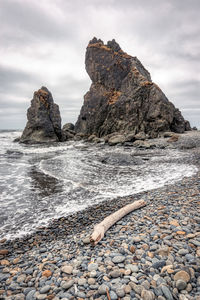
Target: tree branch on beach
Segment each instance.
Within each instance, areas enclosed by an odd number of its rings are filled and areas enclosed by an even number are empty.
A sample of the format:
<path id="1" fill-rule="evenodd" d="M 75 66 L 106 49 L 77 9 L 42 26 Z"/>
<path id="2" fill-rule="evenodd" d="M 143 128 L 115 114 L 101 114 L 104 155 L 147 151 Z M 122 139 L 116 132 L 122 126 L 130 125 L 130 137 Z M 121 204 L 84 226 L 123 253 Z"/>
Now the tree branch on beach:
<path id="1" fill-rule="evenodd" d="M 146 206 L 146 202 L 143 200 L 139 200 L 137 201 L 136 201 L 123 207 L 117 211 L 112 214 L 108 216 L 100 223 L 96 225 L 95 224 L 94 230 L 90 238 L 90 241 L 93 246 L 94 246 L 103 238 L 105 233 L 109 228 L 126 215 L 135 210 L 142 207 Z"/>

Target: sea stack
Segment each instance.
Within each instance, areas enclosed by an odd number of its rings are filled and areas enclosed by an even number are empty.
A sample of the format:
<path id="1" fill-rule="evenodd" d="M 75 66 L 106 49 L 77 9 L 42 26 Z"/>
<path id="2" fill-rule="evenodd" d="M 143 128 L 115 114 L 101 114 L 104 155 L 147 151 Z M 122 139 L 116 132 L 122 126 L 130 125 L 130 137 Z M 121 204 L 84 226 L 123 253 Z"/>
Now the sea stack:
<path id="1" fill-rule="evenodd" d="M 45 87 L 41 87 L 38 91 L 34 92 L 34 95 L 31 101 L 31 105 L 27 112 L 27 117 L 28 121 L 20 139 L 20 143 L 40 143 L 57 142 L 62 140 L 61 123 L 61 119 L 60 115 L 59 106 L 55 104 L 52 96 L 49 90 Z"/>
<path id="2" fill-rule="evenodd" d="M 115 40 L 109 41 L 106 45 L 99 39 L 93 38 L 89 43 L 87 47 L 85 60 L 86 70 L 92 82 L 90 89 L 84 97 L 84 102 L 77 122 L 75 126 L 75 131 L 86 136 L 94 135 L 98 137 L 102 137 L 112 133 L 131 134 L 135 135 L 139 133 L 144 134 L 150 138 L 155 138 L 162 132 L 169 131 L 182 133 L 186 130 L 190 130 L 190 125 L 188 121 L 185 121 L 181 113 L 167 98 L 158 86 L 152 82 L 150 74 L 144 67 L 138 59 L 127 54 L 123 51 Z"/>

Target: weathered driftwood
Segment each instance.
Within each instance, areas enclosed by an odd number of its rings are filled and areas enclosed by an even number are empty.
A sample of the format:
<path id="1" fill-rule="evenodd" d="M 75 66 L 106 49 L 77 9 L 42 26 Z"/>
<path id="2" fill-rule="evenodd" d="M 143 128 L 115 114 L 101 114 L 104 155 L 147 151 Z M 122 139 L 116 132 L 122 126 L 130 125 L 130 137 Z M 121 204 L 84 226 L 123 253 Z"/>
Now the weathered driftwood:
<path id="1" fill-rule="evenodd" d="M 146 202 L 143 200 L 138 200 L 140 201 L 136 201 L 123 207 L 114 213 L 105 218 L 102 222 L 96 225 L 95 224 L 94 230 L 90 238 L 90 241 L 92 245 L 96 245 L 104 236 L 105 232 L 114 224 L 123 217 L 134 210 L 135 210 L 142 207 L 146 205 Z"/>

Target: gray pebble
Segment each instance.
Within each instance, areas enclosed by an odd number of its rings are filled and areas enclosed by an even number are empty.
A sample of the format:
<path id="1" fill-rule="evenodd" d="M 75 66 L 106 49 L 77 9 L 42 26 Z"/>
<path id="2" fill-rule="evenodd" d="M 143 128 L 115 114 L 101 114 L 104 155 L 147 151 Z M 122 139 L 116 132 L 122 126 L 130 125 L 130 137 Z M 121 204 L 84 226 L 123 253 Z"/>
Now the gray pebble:
<path id="1" fill-rule="evenodd" d="M 26 296 L 26 300 L 33 300 L 34 299 L 34 295 L 36 292 L 36 290 L 32 290 L 29 292 L 28 293 Z"/>
<path id="2" fill-rule="evenodd" d="M 107 291 L 107 288 L 109 291 L 109 287 L 107 285 L 103 284 L 101 285 L 100 285 L 98 289 L 98 293 L 101 295 L 106 295 Z"/>
<path id="3" fill-rule="evenodd" d="M 112 290 L 109 292 L 111 300 L 117 300 L 118 298 L 117 294 L 113 291 Z"/>
<path id="4" fill-rule="evenodd" d="M 164 285 L 162 285 L 161 288 L 163 293 L 167 300 L 173 300 L 173 297 L 168 287 Z"/>
<path id="5" fill-rule="evenodd" d="M 185 255 L 189 253 L 190 252 L 186 249 L 180 249 L 178 252 L 179 255 Z"/>
<path id="6" fill-rule="evenodd" d="M 120 263 L 124 262 L 125 258 L 124 256 L 116 256 L 112 258 L 112 262 L 115 263 L 119 264 Z"/>
<path id="7" fill-rule="evenodd" d="M 48 293 L 51 288 L 51 286 L 50 285 L 46 285 L 44 286 L 40 289 L 40 293 L 43 294 Z"/>
<path id="8" fill-rule="evenodd" d="M 72 287 L 74 283 L 74 280 L 70 280 L 65 282 L 64 280 L 61 284 L 61 286 L 62 288 L 67 290 L 68 289 Z"/>
<path id="9" fill-rule="evenodd" d="M 179 290 L 184 290 L 187 286 L 187 284 L 184 280 L 180 279 L 176 281 L 176 286 L 178 289 Z"/>
<path id="10" fill-rule="evenodd" d="M 94 263 L 92 263 L 88 265 L 88 270 L 89 272 L 94 271 L 96 271 L 98 268 L 98 264 Z"/>

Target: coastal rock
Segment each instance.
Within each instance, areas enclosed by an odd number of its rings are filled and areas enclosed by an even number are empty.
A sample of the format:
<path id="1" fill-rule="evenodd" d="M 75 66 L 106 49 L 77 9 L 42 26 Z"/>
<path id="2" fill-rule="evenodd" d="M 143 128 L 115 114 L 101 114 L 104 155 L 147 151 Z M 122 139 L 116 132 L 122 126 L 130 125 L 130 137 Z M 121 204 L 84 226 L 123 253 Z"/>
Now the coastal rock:
<path id="1" fill-rule="evenodd" d="M 61 119 L 58 105 L 54 103 L 53 97 L 49 91 L 46 87 L 42 87 L 42 88 L 35 92 L 32 100 L 31 101 L 31 105 L 27 112 L 27 117 L 28 121 L 20 139 L 20 143 L 38 143 L 57 142 L 62 140 L 61 123 Z"/>
<path id="2" fill-rule="evenodd" d="M 108 143 L 110 146 L 113 146 L 120 143 L 121 144 L 123 144 L 125 141 L 125 137 L 122 135 L 114 135 L 116 136 L 111 136 L 113 137 L 109 138 Z"/>
<path id="3" fill-rule="evenodd" d="M 66 141 L 74 138 L 75 135 L 74 126 L 72 123 L 67 123 L 63 126 L 62 131 L 62 141 Z"/>
<path id="4" fill-rule="evenodd" d="M 143 133 L 142 139 L 147 135 L 151 138 L 157 137 L 159 132 L 174 131 L 172 132 L 182 133 L 186 130 L 190 130 L 189 122 L 185 121 L 181 113 L 167 98 L 158 86 L 152 82 L 149 72 L 146 70 L 138 59 L 127 54 L 122 50 L 115 40 L 113 40 L 105 44 L 100 40 L 93 38 L 89 43 L 87 48 L 85 62 L 86 70 L 92 81 L 90 89 L 86 94 L 84 98 L 84 102 L 77 122 L 75 125 L 75 131 L 83 133 L 88 136 L 95 134 L 99 138 L 115 132 L 122 134 L 126 134 L 130 133 L 134 134 Z"/>

